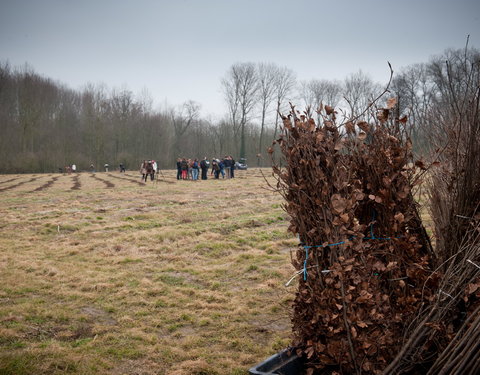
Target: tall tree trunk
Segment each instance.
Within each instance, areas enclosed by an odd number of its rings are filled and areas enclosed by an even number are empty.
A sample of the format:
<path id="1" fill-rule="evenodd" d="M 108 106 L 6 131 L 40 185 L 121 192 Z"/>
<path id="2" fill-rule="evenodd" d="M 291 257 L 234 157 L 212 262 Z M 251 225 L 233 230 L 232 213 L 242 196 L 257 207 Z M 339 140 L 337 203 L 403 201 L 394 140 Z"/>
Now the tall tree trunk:
<path id="1" fill-rule="evenodd" d="M 245 158 L 246 156 L 245 131 L 245 125 L 244 121 L 242 121 L 241 128 L 241 133 L 240 152 L 240 158 Z"/>
<path id="2" fill-rule="evenodd" d="M 266 107 L 265 102 L 262 109 L 262 113 L 261 126 L 260 133 L 259 146 L 257 160 L 257 166 L 260 167 L 261 165 L 261 160 L 262 150 L 263 140 L 265 121 L 266 111 Z"/>
<path id="3" fill-rule="evenodd" d="M 273 136 L 274 140 L 275 140 L 277 136 L 278 128 L 279 115 L 280 105 L 280 101 L 278 101 L 277 104 L 276 116 L 275 121 L 274 138 Z"/>

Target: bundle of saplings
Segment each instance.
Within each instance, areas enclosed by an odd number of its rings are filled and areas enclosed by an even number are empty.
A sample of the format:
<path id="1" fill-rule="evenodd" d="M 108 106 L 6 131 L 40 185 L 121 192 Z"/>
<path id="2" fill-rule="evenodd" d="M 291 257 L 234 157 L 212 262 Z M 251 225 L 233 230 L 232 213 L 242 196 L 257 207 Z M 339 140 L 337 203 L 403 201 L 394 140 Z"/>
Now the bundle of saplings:
<path id="1" fill-rule="evenodd" d="M 480 374 L 480 53 L 466 48 L 464 53 L 454 54 L 443 61 L 434 61 L 430 66 L 433 93 L 423 105 L 422 124 L 409 124 L 406 116 L 402 116 L 396 99 L 390 98 L 382 109 L 376 107 L 376 99 L 360 116 L 338 124 L 336 109 L 327 106 L 319 108 L 316 124 L 310 111 L 300 113 L 294 109 L 284 118 L 281 136 L 275 143 L 282 153 L 282 167 L 273 166 L 278 188 L 285 198 L 285 207 L 291 218 L 289 230 L 298 235 L 300 243 L 292 262 L 300 275 L 292 316 L 294 340 L 293 345 L 304 360 L 306 374 Z M 420 219 L 415 192 L 420 187 L 427 191 L 426 203 L 433 223 L 434 244 L 433 248 Z M 429 148 L 430 160 L 414 160 L 409 129 L 420 131 Z"/>
<path id="2" fill-rule="evenodd" d="M 480 52 L 466 48 L 464 52 L 433 64 L 431 68 L 435 78 L 435 95 L 427 117 L 427 127 L 424 131 L 432 152 L 432 160 L 424 166 L 428 177 L 424 183 L 428 192 L 427 203 L 434 226 L 435 250 L 435 269 L 432 277 L 441 279 L 433 301 L 418 310 L 414 323 L 409 325 L 402 348 L 384 372 L 390 374 L 409 374 L 421 365 L 424 373 L 432 375 L 443 374 L 471 375 L 480 373 L 480 110 Z"/>
<path id="3" fill-rule="evenodd" d="M 299 246 L 292 263 L 300 274 L 292 316 L 294 342 L 297 352 L 305 361 L 306 374 L 379 374 L 392 362 L 402 347 L 408 327 L 413 324 L 419 310 L 435 299 L 439 279 L 433 271 L 434 253 L 421 221 L 413 194 L 417 174 L 405 118 L 395 118 L 396 99 L 391 98 L 385 107 L 376 109 L 375 116 L 369 122 L 353 119 L 342 125 L 337 124 L 336 111 L 328 105 L 318 110 L 324 120 L 317 124 L 309 112 L 300 113 L 293 108 L 289 115 L 283 117 L 283 131 L 276 144 L 283 156 L 282 167 L 273 166 L 278 188 L 286 200 L 285 207 L 290 216 L 290 231 L 298 235 Z"/>

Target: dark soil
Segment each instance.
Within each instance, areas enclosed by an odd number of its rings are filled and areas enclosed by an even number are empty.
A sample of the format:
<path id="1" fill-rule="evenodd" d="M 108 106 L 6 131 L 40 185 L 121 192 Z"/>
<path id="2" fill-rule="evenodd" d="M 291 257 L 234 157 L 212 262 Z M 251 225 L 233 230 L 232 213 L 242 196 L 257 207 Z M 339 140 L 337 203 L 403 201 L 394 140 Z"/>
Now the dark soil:
<path id="1" fill-rule="evenodd" d="M 136 179 L 131 178 L 127 177 L 122 177 L 116 176 L 112 174 L 108 174 L 109 177 L 112 177 L 121 180 L 125 180 L 129 182 L 137 184 L 141 186 L 145 185 L 144 184 L 144 183 L 139 181 Z M 124 175 L 127 176 L 129 175 Z"/>
<path id="2" fill-rule="evenodd" d="M 30 179 L 25 181 L 20 182 L 14 185 L 8 186 L 4 188 L 1 188 L 0 191 L 4 191 L 12 189 L 30 182 L 32 182 L 38 179 L 38 177 L 34 177 Z"/>
<path id="3" fill-rule="evenodd" d="M 79 179 L 79 175 L 75 175 L 75 177 L 74 175 L 72 179 L 74 183 L 74 184 L 71 188 L 71 190 L 80 190 L 81 186 L 80 180 Z"/>
<path id="4" fill-rule="evenodd" d="M 39 191 L 45 190 L 46 189 L 53 185 L 58 179 L 60 177 L 54 177 L 43 185 L 33 190 L 34 192 Z"/>
<path id="5" fill-rule="evenodd" d="M 107 180 L 100 178 L 94 174 L 91 174 L 90 176 L 95 179 L 104 183 L 105 184 L 105 188 L 113 188 L 116 186 L 113 183 Z"/>

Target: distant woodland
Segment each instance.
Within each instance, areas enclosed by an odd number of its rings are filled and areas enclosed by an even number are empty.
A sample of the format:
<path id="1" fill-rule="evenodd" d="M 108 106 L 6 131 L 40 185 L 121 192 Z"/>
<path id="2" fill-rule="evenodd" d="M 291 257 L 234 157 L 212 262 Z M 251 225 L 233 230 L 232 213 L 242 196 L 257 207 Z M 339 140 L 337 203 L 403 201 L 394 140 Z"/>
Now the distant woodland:
<path id="1" fill-rule="evenodd" d="M 74 90 L 61 83 L 38 74 L 31 67 L 13 67 L 5 62 L 0 64 L 0 173 L 37 172 L 56 172 L 59 168 L 75 163 L 79 170 L 87 170 L 92 162 L 98 170 L 105 162 L 114 167 L 121 163 L 135 170 L 143 159 L 150 158 L 157 160 L 161 168 L 174 168 L 176 157 L 208 158 L 232 155 L 234 159 L 245 157 L 249 166 L 269 165 L 266 149 L 277 135 L 281 124 L 279 113 L 288 113 L 290 101 L 301 111 L 309 111 L 315 118 L 315 111 L 321 104 L 333 106 L 346 119 L 353 116 L 364 117 L 367 122 L 372 113 L 363 111 L 385 88 L 360 71 L 350 75 L 342 81 L 319 79 L 299 82 L 291 69 L 273 64 L 238 63 L 231 66 L 220 83 L 225 97 L 225 117 L 214 122 L 200 116 L 201 103 L 188 101 L 181 105 L 158 109 L 153 109 L 152 100 L 147 92 L 136 95 L 127 89 L 111 89 L 102 85 L 87 85 L 81 90 Z M 474 79 L 478 91 L 480 53 L 477 49 L 466 48 L 461 50 L 448 50 L 426 62 L 405 67 L 395 72 L 390 87 L 383 100 L 393 96 L 397 97 L 399 116 L 407 116 L 417 151 L 422 152 L 429 148 L 428 134 L 443 115 L 444 104 L 455 102 L 449 99 L 465 91 L 466 79 Z"/>

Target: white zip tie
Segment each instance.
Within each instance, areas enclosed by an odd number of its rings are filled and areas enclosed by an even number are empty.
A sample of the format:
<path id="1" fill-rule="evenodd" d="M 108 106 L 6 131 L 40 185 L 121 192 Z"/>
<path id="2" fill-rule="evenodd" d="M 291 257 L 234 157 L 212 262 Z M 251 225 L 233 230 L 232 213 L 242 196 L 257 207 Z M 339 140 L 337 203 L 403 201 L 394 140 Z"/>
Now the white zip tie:
<path id="1" fill-rule="evenodd" d="M 469 259 L 467 259 L 467 263 L 468 262 L 472 264 L 478 268 L 480 269 L 480 266 Z"/>
<path id="2" fill-rule="evenodd" d="M 440 289 L 440 293 L 441 293 L 453 299 L 454 299 L 454 297 L 447 293 L 441 290 Z"/>
<path id="3" fill-rule="evenodd" d="M 295 278 L 297 276 L 301 273 L 303 273 L 303 269 L 301 270 L 296 272 L 285 285 L 285 287 L 288 287 L 290 284 Z"/>
<path id="4" fill-rule="evenodd" d="M 304 272 L 304 271 L 303 267 L 302 269 L 296 272 L 295 273 L 289 280 L 285 285 L 285 287 L 288 287 L 291 283 L 296 277 Z M 331 270 L 322 270 L 321 273 L 325 274 L 331 272 Z M 306 267 L 308 268 L 312 268 L 317 266 L 309 266 L 311 267 Z"/>

